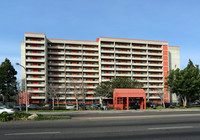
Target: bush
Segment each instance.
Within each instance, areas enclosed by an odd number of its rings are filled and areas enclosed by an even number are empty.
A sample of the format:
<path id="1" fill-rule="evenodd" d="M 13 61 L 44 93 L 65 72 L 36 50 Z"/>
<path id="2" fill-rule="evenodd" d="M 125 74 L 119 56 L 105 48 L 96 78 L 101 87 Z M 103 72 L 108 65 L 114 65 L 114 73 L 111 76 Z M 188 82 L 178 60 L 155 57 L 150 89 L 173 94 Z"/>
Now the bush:
<path id="1" fill-rule="evenodd" d="M 6 113 L 2 113 L 4 114 L 0 114 L 0 120 L 1 122 L 5 122 L 11 120 L 10 115 Z"/>
<path id="2" fill-rule="evenodd" d="M 23 113 L 15 113 L 11 115 L 9 114 L 0 114 L 0 121 L 3 122 L 14 120 L 28 120 L 28 118 L 30 115 L 31 114 Z"/>
<path id="3" fill-rule="evenodd" d="M 114 107 L 108 107 L 107 110 L 114 110 Z"/>
<path id="4" fill-rule="evenodd" d="M 164 107 L 162 106 L 157 106 L 156 109 L 164 109 Z"/>

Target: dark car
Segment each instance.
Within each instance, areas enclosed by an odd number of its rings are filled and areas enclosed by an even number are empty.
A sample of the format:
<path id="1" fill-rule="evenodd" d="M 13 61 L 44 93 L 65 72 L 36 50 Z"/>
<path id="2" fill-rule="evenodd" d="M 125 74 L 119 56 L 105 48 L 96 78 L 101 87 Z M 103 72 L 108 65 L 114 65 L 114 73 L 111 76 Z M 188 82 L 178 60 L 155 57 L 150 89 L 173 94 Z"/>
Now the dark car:
<path id="1" fill-rule="evenodd" d="M 97 104 L 90 104 L 90 106 L 89 107 L 93 109 L 98 109 L 99 107 L 99 105 Z"/>
<path id="2" fill-rule="evenodd" d="M 21 110 L 20 109 L 20 104 L 17 104 L 12 107 L 15 109 Z M 26 105 L 25 104 L 21 104 L 21 108 L 22 110 L 26 108 Z"/>
<path id="3" fill-rule="evenodd" d="M 28 109 L 38 109 L 40 107 L 38 105 L 34 104 L 29 104 L 28 107 Z"/>

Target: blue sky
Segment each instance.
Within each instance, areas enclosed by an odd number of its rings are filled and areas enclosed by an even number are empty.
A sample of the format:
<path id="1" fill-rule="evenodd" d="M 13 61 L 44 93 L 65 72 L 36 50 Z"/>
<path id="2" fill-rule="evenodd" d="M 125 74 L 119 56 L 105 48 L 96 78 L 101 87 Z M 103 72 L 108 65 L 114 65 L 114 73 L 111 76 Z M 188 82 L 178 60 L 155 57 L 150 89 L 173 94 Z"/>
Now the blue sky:
<path id="1" fill-rule="evenodd" d="M 45 33 L 48 38 L 68 39 L 85 40 L 96 40 L 99 36 L 110 37 L 156 40 L 168 41 L 169 45 L 174 46 L 180 46 L 181 64 L 181 69 L 185 68 L 190 58 L 195 64 L 200 64 L 200 59 L 199 55 L 200 49 L 200 0 L 8 0 L 0 0 L 0 45 L 1 49 L 0 54 L 0 62 L 4 61 L 6 57 L 11 60 L 12 63 L 18 72 L 18 78 L 20 78 L 20 68 L 14 64 L 21 61 L 20 54 L 21 56 L 20 44 L 24 39 L 24 33 L 28 32 Z"/>

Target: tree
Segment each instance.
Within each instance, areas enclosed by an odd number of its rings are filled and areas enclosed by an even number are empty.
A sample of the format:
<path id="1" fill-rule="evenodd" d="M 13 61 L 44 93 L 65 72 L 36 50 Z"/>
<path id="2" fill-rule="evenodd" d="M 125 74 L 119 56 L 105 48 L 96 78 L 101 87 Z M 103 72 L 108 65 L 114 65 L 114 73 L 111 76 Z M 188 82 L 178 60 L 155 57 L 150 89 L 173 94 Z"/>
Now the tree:
<path id="1" fill-rule="evenodd" d="M 166 94 L 167 95 L 163 90 L 164 89 L 157 89 L 156 95 L 159 97 L 163 106 L 164 109 L 165 107 L 165 101 L 164 103 L 165 99 Z"/>
<path id="2" fill-rule="evenodd" d="M 180 97 L 183 103 L 183 106 L 185 106 L 187 105 L 187 101 L 190 100 L 198 99 L 199 98 L 200 88 L 200 79 L 199 66 L 197 65 L 194 66 L 194 65 L 190 59 L 189 62 L 186 68 L 182 70 L 178 69 L 175 70 L 171 70 L 169 74 L 166 78 L 167 82 L 165 84 L 169 90 L 170 92 L 175 93 Z"/>
<path id="3" fill-rule="evenodd" d="M 102 107 L 103 98 L 108 97 L 113 97 L 113 92 L 115 88 L 142 88 L 142 83 L 139 82 L 134 79 L 133 80 L 129 78 L 115 78 L 110 81 L 103 82 L 99 84 L 95 90 L 95 94 L 93 95 L 100 97 L 100 103 Z"/>
<path id="4" fill-rule="evenodd" d="M 11 64 L 10 60 L 6 58 L 4 62 L 3 61 L 1 65 L 0 66 L 0 88 L 1 92 L 4 96 L 5 97 L 5 101 L 11 101 L 11 97 L 16 96 L 18 92 L 17 91 L 16 81 L 17 77 L 16 79 L 17 72 Z"/>
<path id="5" fill-rule="evenodd" d="M 49 84 L 48 85 L 48 97 L 51 98 L 52 102 L 52 108 L 54 111 L 55 99 L 57 96 L 58 88 L 51 83 Z M 58 99 L 57 100 L 58 102 Z"/>

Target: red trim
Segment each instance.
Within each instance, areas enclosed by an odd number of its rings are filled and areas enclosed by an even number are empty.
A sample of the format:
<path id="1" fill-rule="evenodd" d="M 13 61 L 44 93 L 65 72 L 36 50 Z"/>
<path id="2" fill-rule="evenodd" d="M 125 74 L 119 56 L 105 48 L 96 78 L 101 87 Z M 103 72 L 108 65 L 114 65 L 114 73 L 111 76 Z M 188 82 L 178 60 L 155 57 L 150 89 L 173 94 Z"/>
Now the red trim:
<path id="1" fill-rule="evenodd" d="M 101 38 L 105 38 L 116 39 L 120 39 L 131 40 L 142 41 L 146 41 L 159 42 L 163 42 L 168 43 L 168 41 L 161 41 L 153 40 L 149 40 L 137 39 L 133 39 L 121 38 L 107 37 L 99 37 Z"/>

